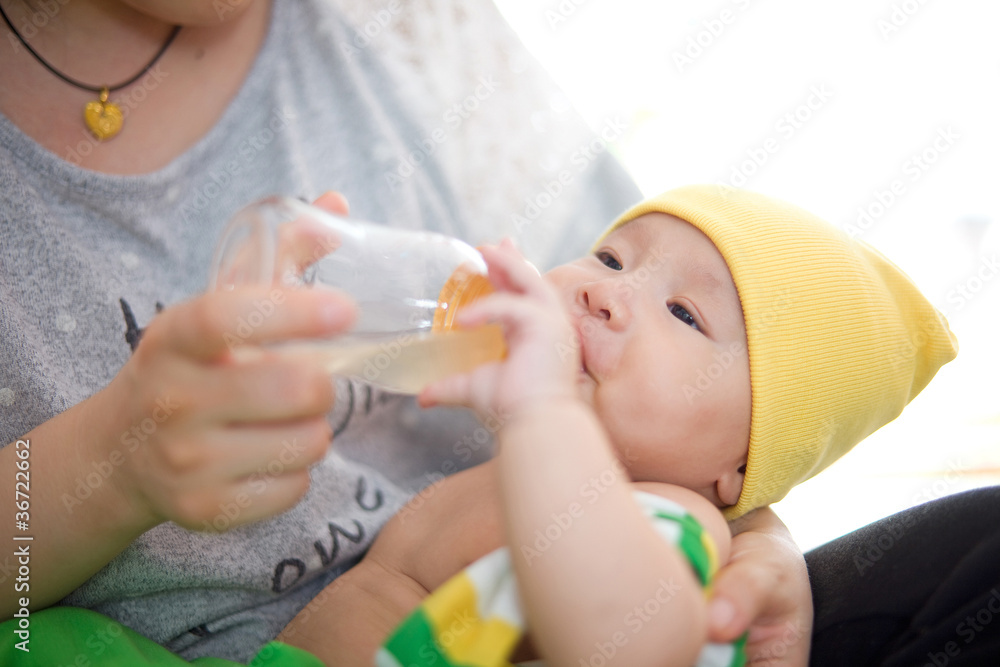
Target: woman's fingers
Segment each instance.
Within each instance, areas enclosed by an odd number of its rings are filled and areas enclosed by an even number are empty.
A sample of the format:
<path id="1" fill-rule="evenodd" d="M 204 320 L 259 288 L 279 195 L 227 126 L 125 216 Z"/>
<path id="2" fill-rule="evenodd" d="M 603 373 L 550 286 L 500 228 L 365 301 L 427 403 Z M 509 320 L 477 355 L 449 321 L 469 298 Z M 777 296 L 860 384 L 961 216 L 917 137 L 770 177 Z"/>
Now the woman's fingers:
<path id="1" fill-rule="evenodd" d="M 334 400 L 334 386 L 328 374 L 322 367 L 303 359 L 289 360 L 280 350 L 257 350 L 245 360 L 239 358 L 233 363 L 214 368 L 205 374 L 198 392 L 204 413 L 213 419 L 225 423 L 239 424 L 292 421 L 324 415 L 332 408 Z"/>
<path id="2" fill-rule="evenodd" d="M 332 430 L 325 417 L 321 416 L 291 423 L 242 425 L 233 426 L 220 431 L 211 444 L 208 464 L 226 468 L 226 473 L 234 482 L 247 477 L 275 477 L 306 469 L 321 460 L 326 454 L 332 438 Z"/>
<path id="3" fill-rule="evenodd" d="M 226 263 L 220 267 L 216 282 L 217 288 L 230 289 L 234 287 L 258 285 L 297 285 L 305 269 L 323 257 L 335 251 L 341 244 L 339 235 L 321 220 L 321 216 L 311 215 L 304 209 L 297 218 L 280 224 L 273 230 L 274 238 L 262 228 L 242 238 L 239 245 L 228 255 Z M 315 208 L 340 216 L 347 216 L 349 209 L 346 198 L 338 192 L 327 192 L 312 203 Z"/>
<path id="4" fill-rule="evenodd" d="M 316 199 L 312 205 L 338 215 L 345 216 L 349 215 L 349 204 L 346 196 L 339 192 L 333 191 L 328 191 Z"/>
<path id="5" fill-rule="evenodd" d="M 801 554 L 793 544 L 761 534 L 743 533 L 733 540 L 741 540 L 729 563 L 720 571 L 713 585 L 713 596 L 708 612 L 710 640 L 720 642 L 732 641 L 745 632 L 749 632 L 747 651 L 751 664 L 801 666 L 808 662 L 812 619 L 812 603 L 807 574 Z"/>
<path id="6" fill-rule="evenodd" d="M 196 487 L 186 492 L 171 505 L 168 518 L 186 529 L 210 532 L 222 532 L 244 524 L 274 516 L 290 509 L 299 501 L 309 488 L 310 478 L 307 470 L 298 470 L 274 476 L 255 475 L 224 484 Z"/>
<path id="7" fill-rule="evenodd" d="M 272 343 L 293 339 L 327 337 L 351 327 L 356 316 L 356 308 L 347 296 L 332 290 L 302 290 L 256 287 L 224 292 L 208 293 L 164 311 L 150 324 L 139 347 L 156 345 L 194 358 L 215 359 L 225 352 L 246 344 Z"/>
<path id="8" fill-rule="evenodd" d="M 470 380 L 467 374 L 446 377 L 438 381 L 430 383 L 421 390 L 417 397 L 418 404 L 422 407 L 449 406 L 464 405 L 469 393 Z"/>
<path id="9" fill-rule="evenodd" d="M 284 278 L 286 272 L 292 272 L 294 276 L 300 276 L 307 268 L 320 259 L 336 250 L 342 243 L 336 232 L 315 218 L 304 216 L 279 227 L 275 283 Z M 312 206 L 339 216 L 347 217 L 349 210 L 347 199 L 339 192 L 329 191 L 315 200 Z"/>

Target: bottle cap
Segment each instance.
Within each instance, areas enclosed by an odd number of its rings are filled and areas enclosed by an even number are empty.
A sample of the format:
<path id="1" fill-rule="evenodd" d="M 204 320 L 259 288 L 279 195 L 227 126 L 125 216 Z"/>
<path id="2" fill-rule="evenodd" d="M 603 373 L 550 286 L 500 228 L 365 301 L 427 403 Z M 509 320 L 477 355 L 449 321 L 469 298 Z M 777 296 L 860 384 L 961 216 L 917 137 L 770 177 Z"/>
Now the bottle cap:
<path id="1" fill-rule="evenodd" d="M 493 292 L 493 288 L 487 276 L 469 267 L 462 265 L 448 279 L 438 295 L 438 306 L 433 316 L 432 333 L 439 334 L 453 332 L 456 326 L 455 319 L 463 307 Z M 489 350 L 484 350 L 484 357 L 493 360 L 503 359 L 506 355 L 506 347 L 501 328 L 496 325 L 487 325 L 483 328 L 492 329 L 488 338 L 484 337 L 482 342 L 488 345 Z"/>

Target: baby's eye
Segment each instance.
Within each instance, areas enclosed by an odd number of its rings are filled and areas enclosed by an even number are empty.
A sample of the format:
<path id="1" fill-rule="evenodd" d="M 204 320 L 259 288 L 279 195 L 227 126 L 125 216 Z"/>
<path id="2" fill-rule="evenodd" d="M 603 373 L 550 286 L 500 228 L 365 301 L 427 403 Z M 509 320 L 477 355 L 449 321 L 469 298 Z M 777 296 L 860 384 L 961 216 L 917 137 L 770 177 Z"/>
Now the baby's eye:
<path id="1" fill-rule="evenodd" d="M 597 259 L 603 264 L 609 268 L 616 271 L 621 271 L 623 267 L 613 255 L 606 251 L 598 251 L 596 254 Z"/>
<path id="2" fill-rule="evenodd" d="M 700 331 L 700 327 L 694 317 L 682 306 L 678 304 L 673 304 L 669 306 L 669 312 L 686 324 Z"/>

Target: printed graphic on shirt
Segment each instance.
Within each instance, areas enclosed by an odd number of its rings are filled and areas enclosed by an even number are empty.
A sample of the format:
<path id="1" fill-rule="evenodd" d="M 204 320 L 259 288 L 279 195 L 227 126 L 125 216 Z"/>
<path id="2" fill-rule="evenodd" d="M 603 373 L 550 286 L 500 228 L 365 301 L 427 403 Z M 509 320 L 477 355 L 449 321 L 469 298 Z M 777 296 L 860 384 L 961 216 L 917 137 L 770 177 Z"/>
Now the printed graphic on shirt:
<path id="1" fill-rule="evenodd" d="M 125 339 L 129 345 L 132 352 L 134 352 L 140 341 L 146 328 L 139 328 L 133 312 L 127 301 L 123 298 L 119 298 L 119 302 L 122 310 L 126 326 Z M 155 305 L 157 314 L 163 311 L 164 306 L 161 302 L 157 301 Z"/>
<path id="2" fill-rule="evenodd" d="M 346 564 L 348 560 L 360 557 L 369 542 L 364 526 L 354 518 L 347 521 L 330 521 L 327 526 L 329 533 L 329 541 L 316 540 L 313 546 L 319 557 L 320 567 L 324 569 L 341 564 Z M 302 580 L 309 568 L 303 559 L 297 558 L 286 558 L 279 562 L 275 568 L 272 583 L 272 592 L 281 593 Z M 363 476 L 359 476 L 356 484 L 355 505 L 364 512 L 374 512 L 382 508 L 384 501 L 383 492 L 374 484 L 369 492 L 369 483 Z M 354 549 L 349 548 L 351 544 L 361 546 Z M 346 544 L 346 549 L 341 551 Z M 344 562 L 338 563 L 338 559 Z"/>

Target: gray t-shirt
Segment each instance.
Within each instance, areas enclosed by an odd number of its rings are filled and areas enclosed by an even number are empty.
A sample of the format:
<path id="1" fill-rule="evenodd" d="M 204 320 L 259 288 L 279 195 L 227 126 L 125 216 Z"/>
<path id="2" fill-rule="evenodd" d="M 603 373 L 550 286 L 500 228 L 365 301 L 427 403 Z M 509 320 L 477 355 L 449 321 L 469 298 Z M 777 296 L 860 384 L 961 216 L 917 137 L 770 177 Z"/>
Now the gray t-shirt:
<path id="1" fill-rule="evenodd" d="M 427 134 L 375 49 L 337 49 L 358 35 L 329 2 L 276 0 L 268 36 L 241 90 L 216 126 L 191 149 L 158 172 L 136 176 L 109 175 L 81 169 L 43 149 L 0 115 L 0 444 L 8 443 L 107 385 L 127 360 L 155 312 L 204 291 L 213 247 L 223 225 L 240 206 L 276 192 L 311 199 L 332 188 L 348 195 L 354 216 L 404 227 L 436 230 L 480 242 L 490 221 L 469 222 L 444 170 L 431 154 L 401 183 L 386 178 Z M 189 659 L 209 655 L 246 661 L 330 581 L 361 557 L 382 524 L 411 494 L 439 476 L 481 461 L 490 451 L 491 430 L 461 410 L 419 410 L 411 398 L 378 392 L 363 384 L 339 380 L 337 405 L 331 416 L 337 435 L 328 457 L 313 469 L 311 490 L 295 508 L 275 518 L 221 533 L 187 531 L 169 522 L 151 529 L 63 602 L 105 613 Z M 550 262 L 580 255 L 613 213 L 637 199 L 637 191 L 615 162 L 604 155 L 578 180 L 572 217 L 559 224 L 574 230 Z M 63 497 L 66 512 L 76 511 L 108 464 L 97 460 L 81 467 L 77 487 Z M 137 443 L 125 438 L 119 451 L 124 457 Z M 226 528 L 226 508 L 221 510 L 215 527 Z M 81 129 L 81 143 L 72 150 L 88 149 Z M 589 187 L 598 178 L 608 187 Z M 257 481 L 267 484 L 266 469 Z"/>

